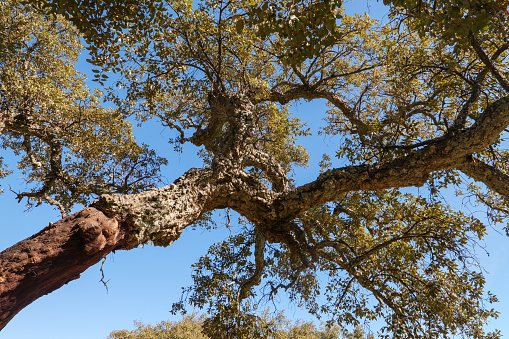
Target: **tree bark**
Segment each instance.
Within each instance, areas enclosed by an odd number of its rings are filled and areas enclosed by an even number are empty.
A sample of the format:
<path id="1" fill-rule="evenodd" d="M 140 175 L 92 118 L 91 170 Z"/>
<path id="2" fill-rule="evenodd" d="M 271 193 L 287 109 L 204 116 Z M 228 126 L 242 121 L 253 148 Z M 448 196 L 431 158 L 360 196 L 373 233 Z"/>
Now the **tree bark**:
<path id="1" fill-rule="evenodd" d="M 122 196 L 118 195 L 104 195 L 92 205 L 55 223 L 51 223 L 41 231 L 9 248 L 0 253 L 0 330 L 22 309 L 40 297 L 57 289 L 80 276 L 86 269 L 95 264 L 111 252 L 118 249 L 130 249 L 150 241 L 159 246 L 167 246 L 177 239 L 185 227 L 198 219 L 202 213 L 217 205 L 209 205 L 209 201 L 220 202 L 222 199 L 212 199 L 210 169 L 191 169 L 171 185 L 162 188 L 149 190 L 142 193 Z"/>
<path id="2" fill-rule="evenodd" d="M 81 273 L 98 262 L 110 252 L 122 246 L 124 242 L 125 232 L 124 226 L 114 218 L 110 218 L 98 209 L 92 207 L 88 207 L 55 223 L 51 223 L 38 233 L 16 244 L 0 253 L 0 330 L 22 309 L 38 298 L 55 290 L 67 283 L 80 277 Z"/>

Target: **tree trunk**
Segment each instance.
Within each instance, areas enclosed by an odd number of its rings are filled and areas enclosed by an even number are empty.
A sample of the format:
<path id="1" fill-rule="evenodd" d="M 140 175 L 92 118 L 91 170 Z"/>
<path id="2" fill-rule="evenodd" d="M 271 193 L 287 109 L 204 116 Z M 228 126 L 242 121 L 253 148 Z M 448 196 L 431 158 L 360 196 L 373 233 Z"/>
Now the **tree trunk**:
<path id="1" fill-rule="evenodd" d="M 213 194 L 211 187 L 211 171 L 206 169 L 191 169 L 169 186 L 129 195 L 104 195 L 92 205 L 55 223 L 51 223 L 41 231 L 9 248 L 0 253 L 0 330 L 22 309 L 40 297 L 53 291 L 73 280 L 79 278 L 80 274 L 116 249 L 131 249 L 148 242 L 161 246 L 168 246 L 179 237 L 184 228 L 195 221 L 205 212 L 216 207 L 221 200 Z"/>
<path id="2" fill-rule="evenodd" d="M 125 231 L 121 224 L 114 218 L 110 218 L 98 209 L 92 207 L 88 207 L 55 223 L 51 223 L 38 233 L 16 244 L 0 253 L 0 330 L 4 327 L 19 311 L 40 297 L 57 289 L 69 282 L 80 277 L 81 273 L 98 262 L 110 252 L 123 245 Z"/>

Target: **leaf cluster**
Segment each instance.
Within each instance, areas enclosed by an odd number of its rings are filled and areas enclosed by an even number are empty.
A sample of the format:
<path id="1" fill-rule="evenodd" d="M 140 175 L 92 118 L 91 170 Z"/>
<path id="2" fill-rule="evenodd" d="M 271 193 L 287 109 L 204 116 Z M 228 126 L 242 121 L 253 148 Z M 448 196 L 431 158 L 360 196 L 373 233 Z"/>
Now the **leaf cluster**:
<path id="1" fill-rule="evenodd" d="M 457 44 L 463 48 L 469 44 L 468 39 L 468 34 L 480 35 L 488 32 L 490 36 L 507 36 L 507 21 L 509 18 L 509 14 L 508 10 L 509 2 L 505 0 L 489 1 L 471 1 L 457 0 L 449 1 L 435 0 L 431 1 L 413 0 L 384 0 L 384 4 L 392 6 L 393 15 L 398 16 L 403 16 L 411 26 L 417 30 L 421 35 L 431 34 L 452 45 Z"/>
<path id="2" fill-rule="evenodd" d="M 75 203 L 86 204 L 93 197 L 108 192 L 129 193 L 153 186 L 158 180 L 158 169 L 165 161 L 144 145 L 138 145 L 132 135 L 132 127 L 119 110 L 102 108 L 100 91 L 93 92 L 86 87 L 84 76 L 75 70 L 74 66 L 82 49 L 78 33 L 67 21 L 60 17 L 46 17 L 35 14 L 30 5 L 21 5 L 14 1 L 0 2 L 0 30 L 2 47 L 0 51 L 0 100 L 3 130 L 0 139 L 2 148 L 11 150 L 20 158 L 18 165 L 29 188 L 28 192 L 18 192 L 18 199 L 29 198 L 29 204 L 46 201 L 58 206 L 63 213 L 69 211 Z"/>

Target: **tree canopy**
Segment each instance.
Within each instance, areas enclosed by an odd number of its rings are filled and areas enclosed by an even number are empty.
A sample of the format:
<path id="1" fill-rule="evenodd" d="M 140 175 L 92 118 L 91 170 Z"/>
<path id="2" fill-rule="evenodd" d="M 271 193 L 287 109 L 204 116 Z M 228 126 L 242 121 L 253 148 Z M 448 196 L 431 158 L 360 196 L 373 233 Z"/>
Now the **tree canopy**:
<path id="1" fill-rule="evenodd" d="M 361 327 L 357 327 L 350 333 L 342 329 L 337 325 L 327 328 L 321 327 L 319 328 L 314 324 L 310 322 L 296 321 L 292 322 L 285 317 L 282 312 L 272 316 L 267 309 L 258 318 L 253 327 L 244 329 L 250 338 L 283 339 L 374 339 L 373 335 L 368 335 Z M 133 331 L 121 330 L 111 332 L 107 339 L 201 339 L 215 338 L 203 334 L 204 325 L 208 318 L 204 316 L 199 317 L 194 314 L 185 316 L 182 320 L 173 322 L 167 321 L 160 322 L 155 325 L 146 325 L 140 322 L 134 322 L 137 328 Z M 231 336 L 231 338 L 237 338 L 237 336 Z M 227 336 L 221 336 L 223 339 Z"/>
<path id="2" fill-rule="evenodd" d="M 16 195 L 34 205 L 45 201 L 58 207 L 65 218 L 2 253 L 0 271 L 10 283 L 0 294 L 7 306 L 0 320 L 7 321 L 32 299 L 17 305 L 16 294 L 46 278 L 38 273 L 34 279 L 18 272 L 25 270 L 63 271 L 54 258 L 72 257 L 76 270 L 51 284 L 52 291 L 113 250 L 128 250 L 143 244 L 170 246 L 187 226 L 215 227 L 210 212 L 221 208 L 236 211 L 240 223 L 230 237 L 212 247 L 194 266 L 193 283 L 173 307 L 176 313 L 190 305 L 208 310 L 207 330 L 217 336 L 251 326 L 259 300 L 271 300 L 280 290 L 317 317 L 326 315 L 331 323 L 351 325 L 383 319 L 380 337 L 409 338 L 445 338 L 455 334 L 476 338 L 494 338 L 498 333 L 485 333 L 484 326 L 497 312 L 489 306 L 497 298 L 484 290 L 485 278 L 472 249 L 487 233 L 487 224 L 507 223 L 509 190 L 506 132 L 509 124 L 508 1 L 383 0 L 389 7 L 389 22 L 384 24 L 365 15 L 346 15 L 340 1 L 203 0 L 127 1 L 33 1 L 2 1 L 0 40 L 1 145 L 22 156 L 19 166 L 25 173 L 28 190 Z M 172 184 L 159 188 L 160 166 L 167 162 L 148 147 L 134 142 L 129 121 L 136 119 L 142 124 L 152 118 L 176 132 L 170 142 L 177 152 L 185 142 L 199 147 L 203 167 L 190 169 Z M 308 165 L 308 151 L 298 143 L 312 133 L 321 133 L 341 141 L 334 154 L 324 154 L 315 181 L 302 185 L 293 175 L 293 168 Z M 104 97 L 85 89 L 82 76 L 72 68 L 80 47 L 77 31 L 85 38 L 98 84 L 103 85 Z M 316 111 L 300 120 L 291 113 L 293 103 L 325 99 L 329 108 L 319 116 L 327 125 L 317 132 L 307 128 L 305 119 L 317 119 Z M 475 200 L 487 210 L 487 222 L 455 208 L 442 195 L 452 191 Z M 89 206 L 75 215 L 66 216 L 75 204 Z M 109 100 L 115 108 L 103 109 L 101 100 Z M 77 243 L 74 252 L 67 252 L 69 240 Z M 27 258 L 19 259 L 19 252 L 33 253 Z M 406 187 L 424 187 L 417 193 Z"/>

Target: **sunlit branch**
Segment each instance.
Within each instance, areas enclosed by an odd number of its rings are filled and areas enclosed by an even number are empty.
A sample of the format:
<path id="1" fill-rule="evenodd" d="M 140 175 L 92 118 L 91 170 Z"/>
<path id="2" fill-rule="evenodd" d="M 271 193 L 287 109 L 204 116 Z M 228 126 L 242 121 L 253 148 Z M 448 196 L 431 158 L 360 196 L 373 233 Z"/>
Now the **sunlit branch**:
<path id="1" fill-rule="evenodd" d="M 509 175 L 496 168 L 481 161 L 471 156 L 466 156 L 462 162 L 458 165 L 458 169 L 477 181 L 484 183 L 487 187 L 500 194 L 506 197 L 509 197 Z"/>
<path id="2" fill-rule="evenodd" d="M 372 293 L 373 295 L 380 303 L 385 305 L 392 309 L 397 316 L 401 318 L 404 316 L 404 313 L 399 306 L 394 303 L 391 299 L 386 296 L 380 291 L 367 279 L 363 275 L 362 270 L 356 269 L 354 265 L 349 262 L 345 262 L 332 254 L 324 251 L 318 252 L 326 259 L 336 263 L 343 269 L 349 273 L 359 284 L 361 286 Z"/>
<path id="3" fill-rule="evenodd" d="M 21 201 L 24 197 L 35 199 L 43 197 L 51 188 L 58 179 L 62 177 L 62 146 L 61 141 L 56 138 L 56 136 L 48 132 L 46 128 L 42 127 L 31 121 L 30 117 L 23 115 L 19 115 L 5 122 L 5 127 L 7 131 L 23 136 L 28 143 L 26 137 L 33 136 L 46 143 L 49 147 L 49 170 L 45 175 L 43 186 L 35 192 L 28 192 L 18 193 L 17 196 L 18 201 Z M 27 149 L 29 157 L 30 157 L 30 149 Z M 33 166 L 37 166 L 37 164 L 33 164 Z"/>
<path id="4" fill-rule="evenodd" d="M 341 110 L 341 111 L 358 130 L 359 134 L 363 134 L 372 129 L 359 118 L 355 112 L 355 110 L 350 107 L 347 102 L 342 99 L 336 94 L 330 91 L 321 89 L 317 89 L 312 86 L 298 85 L 290 89 L 283 92 L 272 90 L 269 95 L 264 101 L 268 101 L 277 102 L 281 104 L 285 104 L 291 101 L 301 99 L 311 100 L 316 99 L 326 99 L 331 103 Z"/>
<path id="5" fill-rule="evenodd" d="M 372 247 L 366 251 L 359 255 L 354 258 L 352 262 L 353 266 L 358 264 L 367 258 L 373 255 L 377 252 L 384 248 L 385 248 L 394 243 L 403 240 L 421 238 L 429 236 L 429 232 L 412 234 L 409 232 L 421 222 L 432 219 L 428 217 L 419 220 L 412 225 L 402 233 L 402 235 L 394 237 L 388 240 L 378 244 Z"/>
<path id="6" fill-rule="evenodd" d="M 468 169 L 463 159 L 470 154 L 481 151 L 497 140 L 500 134 L 509 123 L 509 97 L 504 97 L 489 105 L 472 126 L 453 135 L 449 134 L 442 137 L 431 144 L 413 151 L 407 155 L 393 160 L 371 165 L 348 166 L 329 170 L 325 172 L 312 182 L 283 192 L 275 202 L 280 216 L 296 216 L 312 207 L 335 199 L 345 192 L 356 190 L 377 190 L 396 187 L 421 186 L 426 182 L 430 173 L 449 168 L 464 167 Z M 294 204 L 294 200 L 300 203 Z"/>
<path id="7" fill-rule="evenodd" d="M 460 129 L 465 127 L 466 121 L 468 116 L 471 112 L 472 107 L 479 99 L 481 92 L 482 88 L 482 84 L 488 72 L 488 68 L 486 67 L 478 74 L 472 86 L 472 91 L 470 96 L 466 103 L 463 106 L 457 116 L 450 130 L 455 130 Z"/>
<path id="8" fill-rule="evenodd" d="M 496 67 L 493 62 L 493 58 L 490 58 L 484 51 L 478 41 L 475 37 L 473 33 L 470 33 L 468 37 L 470 42 L 476 53 L 499 83 L 508 93 L 509 91 L 509 81 L 504 76 Z M 509 48 L 509 43 L 505 43 L 502 51 Z"/>

